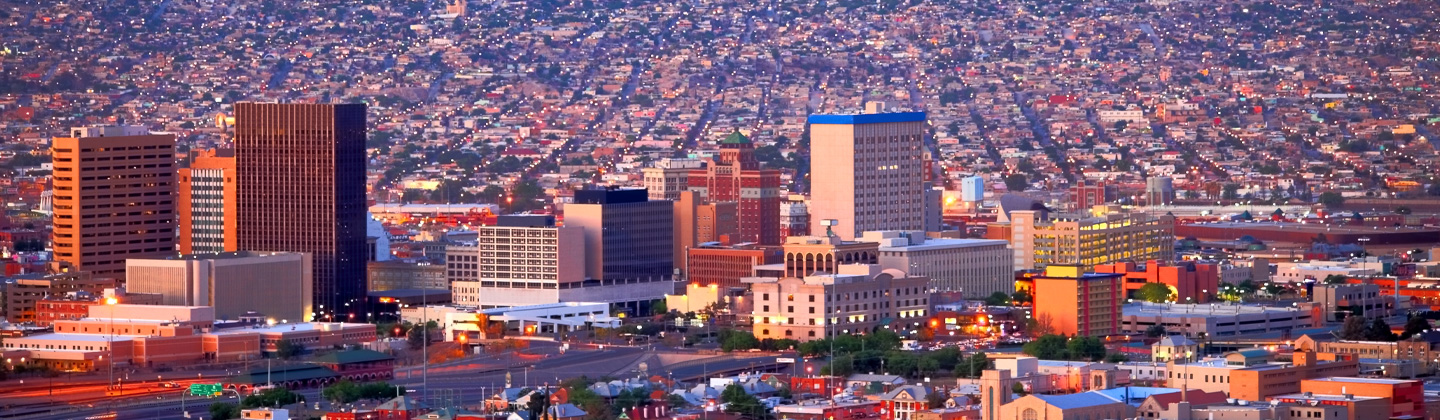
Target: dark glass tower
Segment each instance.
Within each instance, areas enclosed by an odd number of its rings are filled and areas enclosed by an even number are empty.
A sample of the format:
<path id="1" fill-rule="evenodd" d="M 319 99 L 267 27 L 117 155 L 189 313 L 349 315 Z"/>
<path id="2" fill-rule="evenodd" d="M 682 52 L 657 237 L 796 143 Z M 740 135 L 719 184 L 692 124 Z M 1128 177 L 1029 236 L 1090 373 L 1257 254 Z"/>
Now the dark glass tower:
<path id="1" fill-rule="evenodd" d="M 312 311 L 320 321 L 359 321 L 364 319 L 366 290 L 366 204 L 365 165 L 366 107 L 361 104 L 294 104 L 238 103 L 235 107 L 235 150 L 237 178 L 238 248 L 243 250 L 303 252 L 313 254 L 314 307 Z"/>

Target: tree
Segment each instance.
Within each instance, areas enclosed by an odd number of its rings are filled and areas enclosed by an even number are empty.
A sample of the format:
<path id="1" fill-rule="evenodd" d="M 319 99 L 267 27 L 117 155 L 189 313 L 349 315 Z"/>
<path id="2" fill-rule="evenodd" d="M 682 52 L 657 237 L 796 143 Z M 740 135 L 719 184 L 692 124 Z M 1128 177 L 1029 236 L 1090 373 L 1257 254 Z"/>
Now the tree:
<path id="1" fill-rule="evenodd" d="M 990 368 L 990 361 L 987 355 L 983 352 L 977 352 L 969 357 L 961 360 L 954 370 L 955 377 L 976 378 L 980 377 L 983 371 Z"/>
<path id="2" fill-rule="evenodd" d="M 1111 353 L 1105 356 L 1105 362 L 1110 363 L 1122 363 L 1128 361 L 1128 357 L 1121 353 Z"/>
<path id="3" fill-rule="evenodd" d="M 548 414 L 551 403 L 548 393 L 541 391 L 535 391 L 529 398 L 526 408 L 529 414 L 528 418 L 537 420 L 542 419 L 542 415 Z"/>
<path id="4" fill-rule="evenodd" d="M 1421 316 L 1411 316 L 1406 323 L 1400 338 L 1407 339 L 1415 335 L 1426 331 L 1431 328 L 1429 321 Z"/>
<path id="5" fill-rule="evenodd" d="M 411 327 L 407 337 L 407 343 L 410 349 L 415 350 L 423 348 L 425 343 L 429 339 L 426 336 L 428 332 L 433 330 L 436 326 L 434 321 L 429 321 L 423 326 L 417 326 Z"/>
<path id="6" fill-rule="evenodd" d="M 1136 297 L 1144 301 L 1155 303 L 1162 303 L 1172 301 L 1172 292 L 1169 286 L 1159 283 L 1147 283 L 1136 291 Z"/>
<path id="7" fill-rule="evenodd" d="M 1347 283 L 1348 279 L 1346 276 L 1337 274 L 1327 275 L 1323 280 L 1323 284 L 1342 284 Z"/>
<path id="8" fill-rule="evenodd" d="M 1012 383 L 1011 392 L 1018 395 L 1023 396 L 1027 395 L 1027 393 L 1023 383 L 1019 382 Z"/>
<path id="9" fill-rule="evenodd" d="M 726 404 L 725 412 L 739 415 L 743 417 L 760 420 L 769 418 L 769 409 L 756 397 L 747 393 L 741 385 L 731 384 L 722 391 L 720 398 L 721 402 Z"/>
<path id="10" fill-rule="evenodd" d="M 917 365 L 917 370 L 919 374 L 928 376 L 938 371 L 941 364 L 936 359 L 928 357 L 923 357 L 918 360 Z"/>
<path id="11" fill-rule="evenodd" d="M 1364 340 L 1367 325 L 1366 320 L 1363 316 L 1352 314 L 1345 318 L 1337 337 L 1344 340 Z"/>
<path id="12" fill-rule="evenodd" d="M 1068 350 L 1066 344 L 1066 339 L 1063 335 L 1047 334 L 1022 346 L 1022 353 L 1044 360 L 1068 359 Z"/>
<path id="13" fill-rule="evenodd" d="M 1102 342 L 1097 337 L 1073 337 L 1065 345 L 1071 359 L 1075 360 L 1092 361 L 1097 361 L 1103 358 L 1106 354 L 1106 350 Z"/>
<path id="14" fill-rule="evenodd" d="M 322 397 L 337 404 L 345 404 L 357 401 L 361 398 L 361 390 L 358 385 L 348 380 L 343 380 L 326 387 L 322 391 Z"/>
<path id="15" fill-rule="evenodd" d="M 1366 341 L 1394 341 L 1398 338 L 1393 332 L 1389 326 L 1382 317 L 1377 316 L 1371 320 L 1364 333 Z"/>
<path id="16" fill-rule="evenodd" d="M 1159 324 L 1150 326 L 1146 329 L 1145 333 L 1146 337 L 1155 338 L 1166 336 L 1167 332 L 1164 326 Z"/>
<path id="17" fill-rule="evenodd" d="M 270 407 L 274 408 L 301 402 L 304 402 L 304 397 L 287 389 L 278 387 L 266 389 L 260 393 L 247 396 L 241 403 L 240 408 Z"/>
<path id="18" fill-rule="evenodd" d="M 1318 202 L 1328 208 L 1334 209 L 1343 206 L 1345 199 L 1341 194 L 1334 192 L 1323 192 L 1317 198 Z"/>
<path id="19" fill-rule="evenodd" d="M 666 404 L 671 408 L 680 408 L 688 406 L 689 402 L 683 397 L 677 394 L 668 394 L 666 398 Z"/>
<path id="20" fill-rule="evenodd" d="M 1011 295 L 1011 300 L 1019 304 L 1026 304 L 1030 303 L 1034 300 L 1032 296 L 1029 292 L 1021 290 L 1016 292 Z"/>
<path id="21" fill-rule="evenodd" d="M 748 350 L 758 348 L 760 343 L 750 331 L 728 330 L 722 330 L 719 337 L 721 344 L 722 350 L 727 352 Z"/>
<path id="22" fill-rule="evenodd" d="M 992 306 L 1010 306 L 1011 295 L 998 291 L 993 293 L 985 299 L 985 304 Z"/>
<path id="23" fill-rule="evenodd" d="M 295 344 L 289 340 L 280 340 L 276 346 L 276 356 L 281 359 L 287 360 L 301 354 L 304 349 L 303 347 Z"/>
<path id="24" fill-rule="evenodd" d="M 210 405 L 208 412 L 209 411 L 213 420 L 225 420 L 238 418 L 240 414 L 239 409 L 235 404 L 218 402 Z"/>
<path id="25" fill-rule="evenodd" d="M 659 314 L 663 314 L 669 311 L 666 305 L 666 301 L 663 299 L 658 299 L 651 302 L 651 309 L 652 313 Z"/>
<path id="26" fill-rule="evenodd" d="M 1017 173 L 1008 175 L 1004 179 L 1004 183 L 1006 186 L 1008 191 L 1013 192 L 1023 192 L 1028 187 L 1029 182 L 1025 175 Z"/>

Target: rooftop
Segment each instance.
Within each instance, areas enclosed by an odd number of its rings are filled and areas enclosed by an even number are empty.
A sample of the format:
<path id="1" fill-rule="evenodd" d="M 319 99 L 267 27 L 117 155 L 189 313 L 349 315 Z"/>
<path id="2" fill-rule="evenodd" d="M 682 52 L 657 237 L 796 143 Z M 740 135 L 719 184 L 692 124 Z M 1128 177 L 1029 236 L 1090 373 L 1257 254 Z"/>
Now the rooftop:
<path id="1" fill-rule="evenodd" d="M 939 239 L 927 238 L 924 243 L 918 245 L 898 246 L 882 246 L 878 248 L 881 251 L 917 251 L 974 247 L 991 246 L 1005 246 L 1009 242 L 1002 240 L 978 239 Z"/>
<path id="2" fill-rule="evenodd" d="M 1309 379 L 1313 381 L 1338 382 L 1355 383 L 1383 384 L 1394 385 L 1412 383 L 1420 383 L 1419 381 L 1378 378 L 1346 377 L 1328 377 L 1324 378 Z"/>
<path id="3" fill-rule="evenodd" d="M 810 115 L 807 121 L 811 124 L 866 124 L 881 123 L 914 122 L 923 121 L 927 118 L 925 112 L 903 112 L 897 113 L 855 114 L 820 114 Z"/>
<path id="4" fill-rule="evenodd" d="M 1268 313 L 1275 314 L 1294 312 L 1299 312 L 1293 308 L 1269 307 L 1249 305 L 1211 304 L 1154 304 L 1139 302 L 1122 306 L 1122 312 L 1124 316 L 1176 316 L 1209 318 L 1216 317 L 1231 317 L 1239 315 L 1262 314 Z"/>

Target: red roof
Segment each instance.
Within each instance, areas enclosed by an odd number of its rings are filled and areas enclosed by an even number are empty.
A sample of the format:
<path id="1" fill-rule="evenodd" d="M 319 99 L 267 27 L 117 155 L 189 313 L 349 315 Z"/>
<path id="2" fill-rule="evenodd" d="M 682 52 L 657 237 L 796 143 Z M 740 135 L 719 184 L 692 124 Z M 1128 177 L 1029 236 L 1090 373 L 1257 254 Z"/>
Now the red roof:
<path id="1" fill-rule="evenodd" d="M 1191 390 L 1183 393 L 1179 392 L 1154 395 L 1149 396 L 1156 401 L 1162 410 L 1168 410 L 1169 405 L 1175 403 L 1180 402 L 1183 394 L 1188 397 L 1188 401 L 1193 405 L 1200 405 L 1217 404 L 1226 402 L 1226 395 L 1222 392 L 1206 392 L 1198 390 Z"/>

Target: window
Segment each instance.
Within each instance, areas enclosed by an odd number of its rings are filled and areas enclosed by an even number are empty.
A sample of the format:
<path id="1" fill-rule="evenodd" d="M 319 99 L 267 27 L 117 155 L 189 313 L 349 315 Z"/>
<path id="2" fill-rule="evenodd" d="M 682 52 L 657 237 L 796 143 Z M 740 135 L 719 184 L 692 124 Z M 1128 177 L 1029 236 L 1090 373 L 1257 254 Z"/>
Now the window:
<path id="1" fill-rule="evenodd" d="M 1022 413 L 1021 420 L 1037 420 L 1038 416 L 1036 410 L 1030 408 L 1026 408 Z"/>

